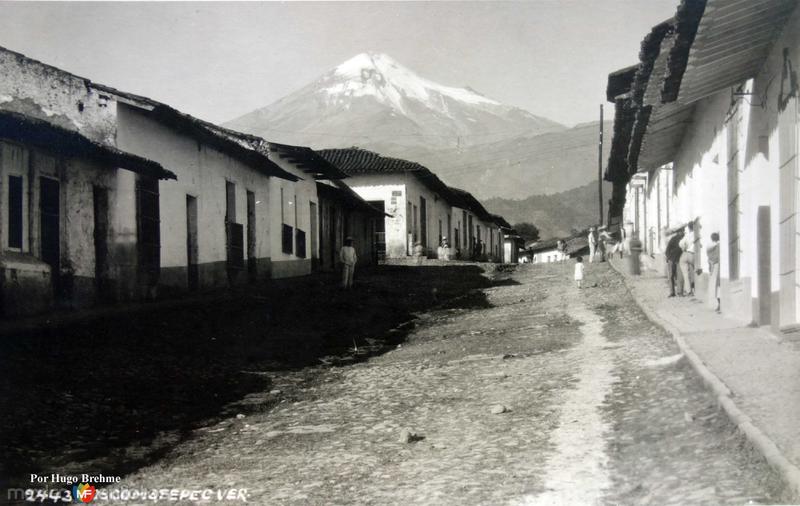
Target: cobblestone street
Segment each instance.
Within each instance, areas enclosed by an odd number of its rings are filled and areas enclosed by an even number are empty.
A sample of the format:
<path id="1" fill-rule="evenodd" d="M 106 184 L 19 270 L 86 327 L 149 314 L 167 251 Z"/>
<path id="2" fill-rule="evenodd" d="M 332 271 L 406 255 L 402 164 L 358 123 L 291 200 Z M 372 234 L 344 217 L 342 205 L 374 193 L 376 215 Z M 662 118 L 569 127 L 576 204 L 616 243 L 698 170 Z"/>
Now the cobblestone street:
<path id="1" fill-rule="evenodd" d="M 546 266 L 520 265 L 506 283 L 484 289 L 490 308 L 444 309 L 420 315 L 406 342 L 389 352 L 364 362 L 342 367 L 320 367 L 316 374 L 289 372 L 274 376 L 271 390 L 250 394 L 239 405 L 277 404 L 273 409 L 228 419 L 200 429 L 161 461 L 130 475 L 121 486 L 150 488 L 154 485 L 183 488 L 227 487 L 248 489 L 248 502 L 263 504 L 730 504 L 780 502 L 781 486 L 774 474 L 744 443 L 681 355 L 670 337 L 646 319 L 636 307 L 618 275 L 605 264 L 587 264 L 588 287 L 580 290 L 571 281 L 572 263 Z"/>

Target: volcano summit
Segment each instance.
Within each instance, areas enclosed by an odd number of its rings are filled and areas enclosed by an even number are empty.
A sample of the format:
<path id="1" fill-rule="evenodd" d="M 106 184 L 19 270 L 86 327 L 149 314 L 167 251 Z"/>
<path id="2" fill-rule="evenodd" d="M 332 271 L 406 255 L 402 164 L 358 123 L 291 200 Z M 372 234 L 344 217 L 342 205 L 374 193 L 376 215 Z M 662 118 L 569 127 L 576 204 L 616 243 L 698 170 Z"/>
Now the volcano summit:
<path id="1" fill-rule="evenodd" d="M 516 107 L 502 104 L 471 89 L 445 86 L 422 77 L 385 54 L 361 53 L 323 75 L 314 82 L 266 107 L 254 111 L 225 124 L 231 128 L 255 134 L 271 140 L 310 145 L 314 147 L 357 145 L 379 148 L 388 144 L 434 148 L 483 143 L 507 134 L 507 137 L 528 136 L 563 130 L 564 126 Z"/>

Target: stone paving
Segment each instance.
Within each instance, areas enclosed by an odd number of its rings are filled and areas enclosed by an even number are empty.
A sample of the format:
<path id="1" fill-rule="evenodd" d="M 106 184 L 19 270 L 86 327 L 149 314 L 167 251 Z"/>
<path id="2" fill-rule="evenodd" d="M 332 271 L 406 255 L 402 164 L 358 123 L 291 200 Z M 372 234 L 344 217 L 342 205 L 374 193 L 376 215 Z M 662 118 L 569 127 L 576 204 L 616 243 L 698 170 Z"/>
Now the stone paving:
<path id="1" fill-rule="evenodd" d="M 778 478 L 746 446 L 682 358 L 671 338 L 645 318 L 635 307 L 620 278 L 604 264 L 587 266 L 589 288 L 578 290 L 571 281 L 571 264 L 520 266 L 508 284 L 484 290 L 492 307 L 481 309 L 445 309 L 421 315 L 405 344 L 369 361 L 345 367 L 319 368 L 317 374 L 285 373 L 273 378 L 273 390 L 250 395 L 242 404 L 268 404 L 281 399 L 275 408 L 243 417 L 234 417 L 199 431 L 158 464 L 143 469 L 125 479 L 123 488 L 247 488 L 249 503 L 270 504 L 730 504 L 779 502 L 781 492 Z"/>

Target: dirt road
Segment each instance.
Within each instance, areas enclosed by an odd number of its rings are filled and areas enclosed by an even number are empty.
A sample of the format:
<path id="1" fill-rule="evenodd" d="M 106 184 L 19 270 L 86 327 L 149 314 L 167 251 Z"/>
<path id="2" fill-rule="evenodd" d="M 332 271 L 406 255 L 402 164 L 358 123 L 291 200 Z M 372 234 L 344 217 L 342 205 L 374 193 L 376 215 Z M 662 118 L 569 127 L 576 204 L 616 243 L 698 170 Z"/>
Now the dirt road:
<path id="1" fill-rule="evenodd" d="M 570 264 L 543 266 L 520 266 L 506 281 L 481 290 L 489 304 L 423 313 L 404 344 L 387 353 L 359 364 L 321 369 L 312 377 L 304 373 L 275 375 L 269 391 L 257 391 L 229 408 L 230 418 L 199 429 L 161 461 L 131 474 L 120 486 L 135 488 L 185 488 L 226 487 L 247 489 L 247 501 L 260 504 L 738 504 L 780 501 L 780 484 L 764 463 L 748 449 L 665 333 L 648 321 L 637 309 L 618 276 L 604 264 L 587 266 L 588 288 L 579 290 L 570 282 Z M 232 416 L 239 406 L 276 405 L 263 413 L 251 409 L 245 417 Z"/>

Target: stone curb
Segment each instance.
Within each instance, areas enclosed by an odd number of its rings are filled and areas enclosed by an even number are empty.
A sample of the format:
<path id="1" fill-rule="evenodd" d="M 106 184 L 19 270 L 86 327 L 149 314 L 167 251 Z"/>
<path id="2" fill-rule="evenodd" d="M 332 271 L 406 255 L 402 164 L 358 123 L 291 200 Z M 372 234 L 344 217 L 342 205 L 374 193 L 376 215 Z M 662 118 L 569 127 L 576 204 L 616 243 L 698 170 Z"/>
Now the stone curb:
<path id="1" fill-rule="evenodd" d="M 628 275 L 621 271 L 613 262 L 609 262 L 613 270 L 619 274 L 632 295 L 637 305 L 648 318 L 672 335 L 679 348 L 708 387 L 715 393 L 719 405 L 721 405 L 729 418 L 745 436 L 748 441 L 760 452 L 771 467 L 779 473 L 789 489 L 793 501 L 800 501 L 800 469 L 789 461 L 770 438 L 763 433 L 742 410 L 738 408 L 732 398 L 733 394 L 730 390 L 705 364 L 686 342 L 681 333 L 675 326 L 661 318 L 654 309 L 637 296 L 637 289 L 633 285 Z"/>

